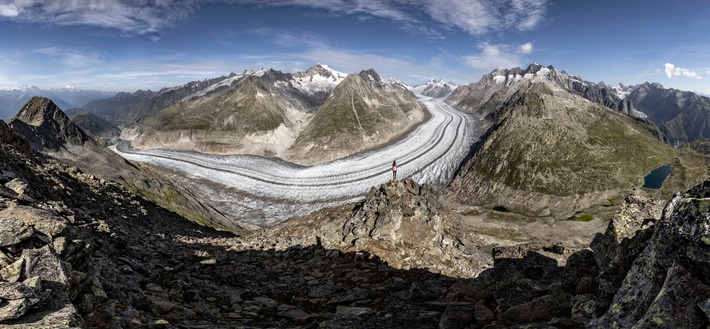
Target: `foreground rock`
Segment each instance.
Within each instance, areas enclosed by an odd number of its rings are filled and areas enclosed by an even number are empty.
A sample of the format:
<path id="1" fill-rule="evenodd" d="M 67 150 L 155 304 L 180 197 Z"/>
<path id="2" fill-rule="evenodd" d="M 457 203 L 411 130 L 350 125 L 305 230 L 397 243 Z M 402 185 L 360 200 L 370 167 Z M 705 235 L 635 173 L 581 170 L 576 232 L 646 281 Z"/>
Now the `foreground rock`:
<path id="1" fill-rule="evenodd" d="M 297 218 L 282 224 L 260 236 L 256 241 L 274 241 L 277 249 L 300 245 L 317 244 L 344 252 L 367 252 L 377 256 L 395 268 L 406 269 L 417 267 L 430 269 L 431 271 L 457 277 L 473 277 L 491 265 L 488 255 L 482 255 L 478 248 L 482 245 L 476 236 L 464 231 L 458 218 L 442 208 L 432 188 L 427 185 L 420 186 L 410 179 L 402 181 L 391 181 L 377 188 L 373 187 L 364 200 L 354 206 L 350 205 L 318 212 L 305 218 Z"/>

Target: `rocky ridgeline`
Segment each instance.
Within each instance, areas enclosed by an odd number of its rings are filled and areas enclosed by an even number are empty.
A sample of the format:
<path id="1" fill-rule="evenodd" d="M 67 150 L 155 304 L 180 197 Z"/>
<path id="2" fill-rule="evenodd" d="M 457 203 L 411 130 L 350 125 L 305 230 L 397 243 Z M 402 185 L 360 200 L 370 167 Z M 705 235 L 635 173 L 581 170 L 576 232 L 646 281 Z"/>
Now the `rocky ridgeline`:
<path id="1" fill-rule="evenodd" d="M 77 168 L 53 162 L 40 163 L 22 152 L 15 135 L 0 127 L 0 245 L 0 328 L 124 327 L 207 328 L 263 327 L 276 328 L 504 328 L 512 327 L 559 328 L 635 327 L 706 328 L 710 311 L 710 180 L 673 199 L 666 205 L 636 196 L 627 197 L 620 213 L 610 223 L 606 232 L 597 236 L 590 249 L 576 250 L 533 244 L 493 249 L 493 266 L 481 272 L 486 262 L 473 256 L 479 242 L 462 231 L 455 217 L 443 210 L 432 190 L 411 181 L 391 182 L 375 189 L 360 203 L 326 210 L 244 238 L 195 225 L 129 192 L 117 184 L 81 172 Z"/>

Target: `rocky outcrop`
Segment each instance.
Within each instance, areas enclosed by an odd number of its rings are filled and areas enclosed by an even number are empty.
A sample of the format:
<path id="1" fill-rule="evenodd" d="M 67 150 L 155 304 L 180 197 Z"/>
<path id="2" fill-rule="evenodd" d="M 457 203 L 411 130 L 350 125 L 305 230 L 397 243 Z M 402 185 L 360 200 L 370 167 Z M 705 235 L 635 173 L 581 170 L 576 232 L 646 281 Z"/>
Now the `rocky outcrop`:
<path id="1" fill-rule="evenodd" d="M 55 152 L 72 145 L 82 145 L 90 139 L 78 126 L 74 124 L 64 112 L 55 104 L 50 100 L 46 98 L 34 97 L 25 105 L 9 123 L 15 133 L 21 136 L 31 144 L 34 150 L 40 152 L 44 150 Z"/>
<path id="2" fill-rule="evenodd" d="M 358 204 L 323 210 L 303 218 L 297 218 L 280 224 L 257 239 L 257 241 L 276 241 L 275 248 L 286 248 L 297 245 L 307 245 L 316 243 L 326 248 L 339 250 L 343 252 L 366 252 L 386 261 L 389 265 L 400 269 L 427 268 L 435 272 L 458 277 L 472 277 L 491 265 L 487 255 L 482 255 L 478 250 L 481 244 L 475 236 L 465 232 L 457 218 L 443 209 L 431 187 L 427 185 L 420 186 L 410 178 L 402 181 L 391 181 L 376 188 L 372 188 L 363 201 Z"/>
<path id="3" fill-rule="evenodd" d="M 710 296 L 710 286 L 707 277 L 710 266 L 710 229 L 709 215 L 710 203 L 707 199 L 710 194 L 710 181 L 705 182 L 676 197 L 665 205 L 662 218 L 653 225 L 652 233 L 642 229 L 629 240 L 623 239 L 629 245 L 621 251 L 625 253 L 638 255 L 633 262 L 617 262 L 621 264 L 630 264 L 629 269 L 615 294 L 607 311 L 599 318 L 592 321 L 592 325 L 613 328 L 649 328 L 656 327 L 679 328 L 700 328 L 708 325 L 709 315 L 703 310 Z"/>
<path id="4" fill-rule="evenodd" d="M 19 151 L 27 156 L 31 156 L 32 149 L 31 145 L 26 140 L 15 133 L 5 122 L 0 120 L 0 142 L 12 146 Z"/>

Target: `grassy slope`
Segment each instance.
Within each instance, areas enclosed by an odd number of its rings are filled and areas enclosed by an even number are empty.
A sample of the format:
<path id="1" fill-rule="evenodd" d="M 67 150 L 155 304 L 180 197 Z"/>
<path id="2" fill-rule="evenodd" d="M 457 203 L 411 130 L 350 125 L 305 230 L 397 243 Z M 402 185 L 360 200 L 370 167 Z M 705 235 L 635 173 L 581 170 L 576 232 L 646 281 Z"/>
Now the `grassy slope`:
<path id="1" fill-rule="evenodd" d="M 189 101 L 182 101 L 175 105 L 159 111 L 154 117 L 144 122 L 154 128 L 161 131 L 180 130 L 208 130 L 227 131 L 246 134 L 268 131 L 275 129 L 281 124 L 286 122 L 283 115 L 271 98 L 269 91 L 263 89 L 256 77 L 249 77 L 234 90 L 229 90 L 220 94 Z"/>
<path id="2" fill-rule="evenodd" d="M 645 173 L 662 164 L 670 162 L 674 156 L 674 150 L 656 139 L 646 126 L 633 118 L 606 109 L 576 96 L 566 95 L 562 97 L 553 95 L 547 87 L 535 85 L 508 104 L 511 108 L 500 119 L 479 152 L 474 156 L 473 165 L 465 175 L 484 180 L 492 180 L 517 190 L 535 192 L 556 196 L 570 196 L 612 189 L 625 189 L 638 186 Z"/>

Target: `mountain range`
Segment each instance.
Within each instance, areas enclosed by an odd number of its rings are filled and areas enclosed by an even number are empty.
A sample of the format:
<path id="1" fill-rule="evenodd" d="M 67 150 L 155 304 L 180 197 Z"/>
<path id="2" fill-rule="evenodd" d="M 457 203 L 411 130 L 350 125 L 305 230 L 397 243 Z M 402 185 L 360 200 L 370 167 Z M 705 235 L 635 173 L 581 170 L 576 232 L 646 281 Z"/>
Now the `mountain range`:
<path id="1" fill-rule="evenodd" d="M 223 154 L 242 153 L 280 157 L 303 165 L 328 161 L 384 144 L 424 120 L 426 113 L 412 92 L 400 85 L 382 80 L 374 70 L 366 70 L 356 74 L 345 74 L 318 64 L 304 72 L 288 73 L 272 70 L 251 71 L 165 89 L 157 93 L 119 94 L 110 99 L 89 103 L 83 109 L 124 127 L 122 138 L 129 140 L 135 148 L 161 148 L 177 150 L 195 150 L 205 153 Z"/>
<path id="2" fill-rule="evenodd" d="M 114 96 L 116 92 L 109 92 L 93 90 L 85 90 L 76 88 L 68 85 L 61 89 L 51 89 L 47 90 L 41 89 L 35 86 L 25 86 L 27 85 L 13 88 L 8 88 L 0 89 L 0 119 L 7 120 L 20 110 L 33 96 L 40 96 L 49 98 L 62 109 L 68 110 L 74 108 L 80 108 L 89 102 L 94 100 L 103 99 Z"/>

